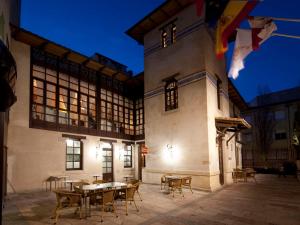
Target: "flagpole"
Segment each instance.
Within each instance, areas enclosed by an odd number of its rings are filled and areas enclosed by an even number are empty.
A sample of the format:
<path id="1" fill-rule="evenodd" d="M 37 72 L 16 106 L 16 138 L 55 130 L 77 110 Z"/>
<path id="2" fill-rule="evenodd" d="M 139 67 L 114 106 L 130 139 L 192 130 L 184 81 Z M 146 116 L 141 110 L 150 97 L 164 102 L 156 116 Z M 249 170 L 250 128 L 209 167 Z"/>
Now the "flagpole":
<path id="1" fill-rule="evenodd" d="M 283 34 L 279 33 L 273 33 L 272 36 L 287 37 L 287 38 L 300 39 L 300 36 L 292 35 Z"/>
<path id="2" fill-rule="evenodd" d="M 279 21 L 294 22 L 300 23 L 300 19 L 286 18 L 281 18 L 273 17 L 269 17 L 273 20 Z"/>

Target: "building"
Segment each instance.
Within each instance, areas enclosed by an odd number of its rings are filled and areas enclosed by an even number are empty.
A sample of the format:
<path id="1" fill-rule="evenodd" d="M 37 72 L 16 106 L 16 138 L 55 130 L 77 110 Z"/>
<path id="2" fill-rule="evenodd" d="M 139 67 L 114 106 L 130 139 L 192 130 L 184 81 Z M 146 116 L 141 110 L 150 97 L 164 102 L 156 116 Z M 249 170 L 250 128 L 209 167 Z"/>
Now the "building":
<path id="1" fill-rule="evenodd" d="M 144 46 L 144 82 L 145 88 L 144 92 L 145 128 L 145 143 L 150 152 L 147 156 L 147 164 L 143 171 L 143 181 L 151 183 L 158 183 L 162 174 L 169 173 L 193 177 L 193 186 L 205 190 L 214 190 L 232 182 L 232 171 L 236 166 L 236 151 L 230 148 L 235 139 L 227 140 L 231 137 L 226 131 L 236 131 L 249 125 L 242 121 L 235 121 L 230 118 L 229 82 L 227 78 L 225 60 L 217 60 L 214 51 L 214 30 L 208 26 L 213 14 L 217 13 L 217 8 L 209 8 L 210 4 L 203 12 L 201 17 L 197 15 L 194 1 L 167 1 L 149 14 L 127 31 L 128 35 Z"/>
<path id="2" fill-rule="evenodd" d="M 6 178 L 2 180 L 8 192 L 21 192 L 45 189 L 45 181 L 51 176 L 65 175 L 76 178 L 92 179 L 92 175 L 98 175 L 108 181 L 123 180 L 124 176 L 130 175 L 140 179 L 147 183 L 159 183 L 162 174 L 167 173 L 193 176 L 193 188 L 212 191 L 232 182 L 232 168 L 241 167 L 241 145 L 238 132 L 249 127 L 248 123 L 239 117 L 239 113 L 247 107 L 244 101 L 226 75 L 225 61 L 215 59 L 213 31 L 207 24 L 221 14 L 223 7 L 219 8 L 207 6 L 202 16 L 197 16 L 194 1 L 168 0 L 127 31 L 128 35 L 144 45 L 145 59 L 145 72 L 133 77 L 125 65 L 97 53 L 90 57 L 81 54 L 23 29 L 14 23 L 9 27 L 11 39 L 9 46 L 16 65 L 18 76 L 15 91 L 18 101 L 9 109 L 9 118 L 3 127 L 6 131 L 5 143 L 7 154 L 3 157 L 7 162 Z"/>
<path id="3" fill-rule="evenodd" d="M 245 143 L 243 150 L 243 165 L 247 167 L 248 166 L 259 168 L 278 168 L 286 161 L 295 161 L 296 159 L 300 159 L 300 151 L 296 149 L 299 145 L 299 128 L 300 120 L 299 116 L 300 112 L 300 87 L 289 89 L 258 96 L 249 103 L 249 108 L 243 114 L 244 118 L 252 125 L 252 129 L 245 131 L 243 139 Z M 271 135 L 266 138 L 270 144 L 265 153 L 258 150 L 258 146 L 257 142 L 261 139 L 257 139 L 258 124 L 268 124 L 268 126 L 263 126 L 259 129 L 265 130 Z"/>
<path id="4" fill-rule="evenodd" d="M 11 52 L 11 44 L 12 42 L 9 24 L 19 25 L 20 11 L 20 2 L 16 0 L 17 1 L 0 1 L 0 182 L 0 201 L 1 203 L 0 218 L 2 218 L 2 210 L 4 201 L 4 196 L 7 191 L 7 187 L 6 183 L 7 177 L 7 148 L 8 124 L 9 116 L 8 112 L 10 107 L 14 104 L 16 100 L 15 89 L 15 84 L 17 75 L 16 70 L 15 60 Z M 1 219 L 0 222 L 1 225 Z"/>

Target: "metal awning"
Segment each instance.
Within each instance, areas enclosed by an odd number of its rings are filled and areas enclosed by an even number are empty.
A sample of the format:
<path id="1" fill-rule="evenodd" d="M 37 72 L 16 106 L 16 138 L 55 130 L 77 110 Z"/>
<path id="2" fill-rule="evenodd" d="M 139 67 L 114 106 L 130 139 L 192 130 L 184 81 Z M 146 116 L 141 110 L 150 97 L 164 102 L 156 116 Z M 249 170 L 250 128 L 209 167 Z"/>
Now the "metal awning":
<path id="1" fill-rule="evenodd" d="M 216 117 L 215 120 L 215 122 L 217 129 L 222 131 L 223 133 L 227 131 L 233 132 L 237 132 L 246 129 L 250 129 L 251 127 L 251 126 L 247 121 L 242 118 L 223 117 Z"/>

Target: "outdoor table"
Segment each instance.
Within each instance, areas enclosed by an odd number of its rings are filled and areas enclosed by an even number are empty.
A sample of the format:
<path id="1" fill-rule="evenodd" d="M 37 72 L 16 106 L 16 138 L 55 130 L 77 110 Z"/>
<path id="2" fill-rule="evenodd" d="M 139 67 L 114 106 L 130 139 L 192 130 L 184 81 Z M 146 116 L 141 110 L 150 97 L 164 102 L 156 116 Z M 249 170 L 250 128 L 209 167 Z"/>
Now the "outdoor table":
<path id="1" fill-rule="evenodd" d="M 103 176 L 99 174 L 95 174 L 94 176 L 93 174 L 93 178 L 95 179 L 96 182 L 98 177 L 102 177 Z"/>
<path id="2" fill-rule="evenodd" d="M 133 178 L 133 175 L 125 175 L 124 178 L 127 183 L 128 180 Z"/>
<path id="3" fill-rule="evenodd" d="M 107 183 L 95 184 L 84 185 L 80 187 L 79 186 L 75 186 L 81 189 L 83 191 L 84 195 L 85 211 L 85 215 L 87 215 L 87 208 L 89 201 L 87 201 L 88 197 L 88 193 L 92 191 L 102 190 L 114 188 L 117 189 L 126 188 L 127 186 L 127 184 L 126 183 L 118 182 L 111 182 Z M 90 213 L 89 211 L 89 215 L 90 217 Z"/>

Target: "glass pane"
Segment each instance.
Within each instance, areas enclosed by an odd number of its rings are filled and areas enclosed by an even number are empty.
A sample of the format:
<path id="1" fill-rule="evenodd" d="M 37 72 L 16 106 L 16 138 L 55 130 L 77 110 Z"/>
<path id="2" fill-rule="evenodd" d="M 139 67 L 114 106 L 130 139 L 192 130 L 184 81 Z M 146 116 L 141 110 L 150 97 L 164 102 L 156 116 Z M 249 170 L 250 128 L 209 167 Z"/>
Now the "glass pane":
<path id="1" fill-rule="evenodd" d="M 107 173 L 111 173 L 112 171 L 112 169 L 111 168 L 107 168 L 106 171 Z"/>
<path id="2" fill-rule="evenodd" d="M 80 162 L 80 155 L 74 155 L 74 162 Z"/>
<path id="3" fill-rule="evenodd" d="M 107 167 L 111 168 L 112 167 L 112 163 L 111 162 L 107 162 Z"/>
<path id="4" fill-rule="evenodd" d="M 80 141 L 74 141 L 74 147 L 80 147 Z"/>
<path id="5" fill-rule="evenodd" d="M 80 167 L 80 162 L 74 162 L 74 168 L 79 169 Z"/>
<path id="6" fill-rule="evenodd" d="M 103 171 L 101 172 L 106 173 L 107 173 L 106 167 L 103 167 Z"/>
<path id="7" fill-rule="evenodd" d="M 67 154 L 73 154 L 73 147 L 67 147 Z M 67 144 L 68 146 L 68 141 Z"/>
<path id="8" fill-rule="evenodd" d="M 80 154 L 80 148 L 74 148 L 74 154 Z"/>
<path id="9" fill-rule="evenodd" d="M 73 168 L 73 162 L 67 162 L 67 169 L 69 169 Z"/>
<path id="10" fill-rule="evenodd" d="M 73 162 L 74 160 L 74 159 L 73 155 L 67 155 L 67 161 L 69 162 Z"/>

